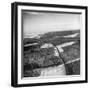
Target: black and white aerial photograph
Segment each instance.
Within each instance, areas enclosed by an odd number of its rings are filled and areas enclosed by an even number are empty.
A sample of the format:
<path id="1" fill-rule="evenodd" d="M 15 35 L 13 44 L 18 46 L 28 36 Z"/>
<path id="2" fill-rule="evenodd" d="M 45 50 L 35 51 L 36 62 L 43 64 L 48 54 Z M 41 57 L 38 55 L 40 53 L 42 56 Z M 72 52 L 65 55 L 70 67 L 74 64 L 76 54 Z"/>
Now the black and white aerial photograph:
<path id="1" fill-rule="evenodd" d="M 85 6 L 62 5 L 53 4 L 33 3 L 28 3 L 16 2 L 12 4 L 12 32 L 12 39 L 11 37 L 12 43 L 12 51 L 11 72 L 11 82 L 12 86 L 16 87 L 27 86 L 51 85 L 61 84 L 82 83 L 87 83 L 87 72 L 88 74 L 87 67 L 87 62 L 88 64 L 87 57 L 87 7 Z"/>
<path id="2" fill-rule="evenodd" d="M 23 49 L 22 56 L 23 54 L 22 67 L 22 77 L 24 78 L 31 77 L 29 78 L 36 77 L 38 78 L 43 77 L 41 78 L 50 77 L 57 77 L 70 75 L 75 76 L 80 75 L 80 61 L 81 63 L 80 54 L 80 27 L 81 29 L 80 22 L 80 18 L 81 14 L 79 13 L 70 13 L 60 12 L 56 13 L 52 12 L 31 11 L 23 10 L 22 13 L 22 24 L 23 36 L 22 34 L 23 41 L 22 39 L 23 47 L 22 45 Z"/>

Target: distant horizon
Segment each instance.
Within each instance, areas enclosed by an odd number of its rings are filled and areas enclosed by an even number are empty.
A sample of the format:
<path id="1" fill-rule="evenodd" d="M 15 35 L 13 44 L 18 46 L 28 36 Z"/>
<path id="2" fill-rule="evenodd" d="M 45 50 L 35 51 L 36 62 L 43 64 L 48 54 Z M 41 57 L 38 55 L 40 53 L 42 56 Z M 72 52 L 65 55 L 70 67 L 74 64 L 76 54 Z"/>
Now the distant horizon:
<path id="1" fill-rule="evenodd" d="M 68 30 L 56 31 L 48 31 L 41 33 L 38 32 L 34 33 L 28 33 L 28 35 L 26 35 L 26 37 L 23 38 L 33 37 L 37 37 L 39 35 L 43 35 L 47 33 L 52 33 L 50 32 L 54 33 L 52 32 L 57 32 L 70 31 L 80 31 L 80 29 L 75 29 L 77 30 Z"/>
<path id="2" fill-rule="evenodd" d="M 28 12 L 23 12 L 23 33 L 24 37 L 25 37 L 30 34 L 34 34 L 41 33 L 51 32 L 52 30 L 52 32 L 59 31 L 64 31 L 73 30 L 71 31 L 76 30 L 80 30 L 80 24 L 81 26 L 80 19 L 80 14 L 68 14 L 64 13 L 66 14 L 60 13 L 46 13 L 38 12 L 40 13 L 36 12 L 30 12 L 26 11 Z"/>

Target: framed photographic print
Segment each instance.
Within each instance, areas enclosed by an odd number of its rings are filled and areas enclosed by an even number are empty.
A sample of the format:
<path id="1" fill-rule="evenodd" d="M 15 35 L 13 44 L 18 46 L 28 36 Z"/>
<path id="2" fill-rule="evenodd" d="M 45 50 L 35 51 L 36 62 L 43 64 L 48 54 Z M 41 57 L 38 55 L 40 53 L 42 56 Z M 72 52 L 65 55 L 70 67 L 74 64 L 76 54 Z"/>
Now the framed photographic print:
<path id="1" fill-rule="evenodd" d="M 87 27 L 87 6 L 83 6 L 63 5 L 49 4 L 33 3 L 15 2 L 11 4 L 12 8 L 11 7 L 12 17 L 12 23 L 11 21 L 12 27 L 12 36 L 11 38 L 12 44 L 11 73 L 11 84 L 13 87 L 28 86 L 50 85 L 60 84 L 85 83 L 86 83 L 88 79 L 87 76 Z"/>

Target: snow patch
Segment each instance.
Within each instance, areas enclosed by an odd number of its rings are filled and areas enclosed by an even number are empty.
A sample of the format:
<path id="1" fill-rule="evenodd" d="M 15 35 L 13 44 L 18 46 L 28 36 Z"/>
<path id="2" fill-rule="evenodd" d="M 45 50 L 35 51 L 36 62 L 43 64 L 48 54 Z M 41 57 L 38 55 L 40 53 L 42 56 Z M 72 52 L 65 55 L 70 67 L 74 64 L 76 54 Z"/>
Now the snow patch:
<path id="1" fill-rule="evenodd" d="M 40 47 L 43 48 L 47 48 L 54 47 L 53 44 L 49 43 L 45 43 L 45 44 Z"/>
<path id="2" fill-rule="evenodd" d="M 72 38 L 76 37 L 79 33 L 75 33 L 75 34 L 64 36 L 62 37 L 72 37 Z"/>

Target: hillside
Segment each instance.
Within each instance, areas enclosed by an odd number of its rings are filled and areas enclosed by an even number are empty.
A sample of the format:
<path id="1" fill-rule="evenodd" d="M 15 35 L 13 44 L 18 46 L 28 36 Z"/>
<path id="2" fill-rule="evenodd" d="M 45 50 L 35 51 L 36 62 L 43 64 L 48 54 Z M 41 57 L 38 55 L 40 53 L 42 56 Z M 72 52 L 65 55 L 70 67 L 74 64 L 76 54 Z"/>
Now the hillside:
<path id="1" fill-rule="evenodd" d="M 35 77 L 40 76 L 41 70 L 43 68 L 53 67 L 56 66 L 64 64 L 66 64 L 65 66 L 66 70 L 66 74 L 69 75 L 73 75 L 80 74 L 80 69 L 79 71 L 80 67 L 80 30 L 75 30 L 71 31 L 71 30 L 69 31 L 52 32 L 50 32 L 46 33 L 40 36 L 42 37 L 38 38 L 26 38 L 23 40 L 24 46 L 24 62 L 23 60 L 24 64 L 24 75 L 22 76 L 27 77 Z M 71 43 L 69 42 L 74 42 L 73 44 L 69 45 L 65 44 L 67 43 Z M 79 59 L 78 61 L 74 63 L 73 61 L 78 58 Z M 46 44 L 48 45 L 43 48 L 41 48 L 41 47 Z M 55 53 L 56 51 L 58 54 L 57 56 Z M 51 48 L 50 45 L 50 44 L 52 44 Z M 61 49 L 63 49 L 62 53 L 61 50 Z M 57 48 L 57 50 L 54 49 Z M 67 62 L 72 62 L 70 63 Z M 78 68 L 75 67 L 77 66 Z M 59 45 L 59 49 L 58 47 Z"/>

